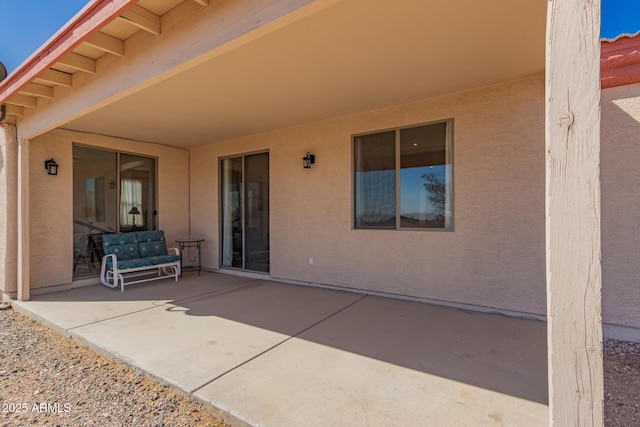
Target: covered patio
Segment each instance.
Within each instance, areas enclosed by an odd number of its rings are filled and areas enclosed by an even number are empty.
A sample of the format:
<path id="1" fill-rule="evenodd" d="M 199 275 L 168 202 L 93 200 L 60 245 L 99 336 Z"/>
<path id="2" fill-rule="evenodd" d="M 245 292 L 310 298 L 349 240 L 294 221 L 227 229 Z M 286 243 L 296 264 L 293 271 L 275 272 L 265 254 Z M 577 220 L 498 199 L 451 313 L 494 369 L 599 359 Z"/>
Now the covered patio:
<path id="1" fill-rule="evenodd" d="M 247 421 L 275 425 L 376 424 L 420 425 L 455 420 L 455 424 L 602 425 L 602 359 L 600 163 L 599 1 L 446 2 L 343 0 L 94 0 L 0 85 L 0 103 L 7 104 L 8 127 L 0 132 L 1 167 L 0 239 L 7 249 L 0 285 L 4 297 L 17 298 L 16 306 L 81 341 L 119 357 Z M 74 238 L 97 230 L 120 231 L 141 226 L 165 231 L 167 243 L 192 235 L 203 238 L 202 267 L 209 272 L 232 271 L 246 277 L 207 274 L 175 284 L 140 285 L 122 294 L 95 286 L 43 296 L 42 289 L 82 286 L 98 265 Z M 432 169 L 442 170 L 442 199 L 427 199 L 424 181 Z M 441 136 L 411 142 L 413 132 L 428 134 L 439 127 Z M 54 177 L 41 166 L 53 158 L 61 167 Z M 404 202 L 403 181 L 421 205 Z M 475 312 L 424 305 L 417 301 L 472 308 Z M 615 324 L 625 314 L 616 308 L 604 314 Z M 314 167 L 303 169 L 302 156 L 316 156 Z M 348 289 L 355 293 L 318 289 L 324 286 Z M 625 293 L 615 293 L 615 302 L 625 301 Z M 357 184 L 368 173 L 371 185 Z M 547 318 L 546 326 L 527 317 Z"/>
<path id="2" fill-rule="evenodd" d="M 548 423 L 546 341 L 545 322 L 328 289 L 303 287 L 218 273 L 186 274 L 179 283 L 168 281 L 132 286 L 122 293 L 97 285 L 37 296 L 28 301 L 14 301 L 15 309 L 102 353 L 123 361 L 208 403 L 238 423 L 269 426 L 330 425 L 512 425 L 541 426 Z"/>

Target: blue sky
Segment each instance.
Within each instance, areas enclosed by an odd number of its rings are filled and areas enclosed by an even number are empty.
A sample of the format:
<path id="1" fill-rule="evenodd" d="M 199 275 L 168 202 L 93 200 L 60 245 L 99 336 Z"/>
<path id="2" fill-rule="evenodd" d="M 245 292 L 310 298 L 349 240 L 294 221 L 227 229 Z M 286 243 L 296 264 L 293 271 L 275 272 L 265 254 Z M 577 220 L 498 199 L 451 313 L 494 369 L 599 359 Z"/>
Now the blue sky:
<path id="1" fill-rule="evenodd" d="M 43 43 L 82 8 L 90 0 L 0 0 L 0 60 L 5 66 L 9 73 L 15 69 Z M 602 37 L 612 38 L 621 33 L 635 33 L 640 30 L 640 0 L 602 0 Z"/>
<path id="2" fill-rule="evenodd" d="M 601 36 L 607 38 L 613 38 L 620 34 L 628 33 L 633 35 L 640 30 L 640 0 L 601 0 L 602 9 L 601 28 Z"/>
<path id="3" fill-rule="evenodd" d="M 26 59 L 42 44 L 47 40 L 71 18 L 87 4 L 90 0 L 0 0 L 0 60 L 10 73 Z"/>

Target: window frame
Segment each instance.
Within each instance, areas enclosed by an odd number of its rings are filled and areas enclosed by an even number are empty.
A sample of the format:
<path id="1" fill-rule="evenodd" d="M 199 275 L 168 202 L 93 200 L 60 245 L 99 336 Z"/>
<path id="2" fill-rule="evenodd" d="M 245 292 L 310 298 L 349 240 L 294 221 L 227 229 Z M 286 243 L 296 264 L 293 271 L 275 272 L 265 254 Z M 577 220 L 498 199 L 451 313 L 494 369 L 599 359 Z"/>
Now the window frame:
<path id="1" fill-rule="evenodd" d="M 454 119 L 452 118 L 438 120 L 407 125 L 380 129 L 373 131 L 364 132 L 352 134 L 350 138 L 351 150 L 351 226 L 352 230 L 397 231 L 417 231 L 440 232 L 451 232 L 455 231 L 455 219 L 454 152 L 453 135 Z M 401 224 L 401 185 L 400 181 L 401 161 L 401 147 L 400 140 L 401 130 L 439 124 L 446 123 L 445 146 L 445 155 L 449 161 L 450 169 L 450 180 L 449 184 L 450 192 L 450 227 L 446 228 L 414 227 L 403 227 Z M 395 186 L 396 190 L 395 201 L 395 228 L 375 227 L 356 227 L 356 202 L 357 198 L 356 189 L 356 148 L 355 139 L 358 137 L 378 134 L 393 131 L 395 135 Z"/>

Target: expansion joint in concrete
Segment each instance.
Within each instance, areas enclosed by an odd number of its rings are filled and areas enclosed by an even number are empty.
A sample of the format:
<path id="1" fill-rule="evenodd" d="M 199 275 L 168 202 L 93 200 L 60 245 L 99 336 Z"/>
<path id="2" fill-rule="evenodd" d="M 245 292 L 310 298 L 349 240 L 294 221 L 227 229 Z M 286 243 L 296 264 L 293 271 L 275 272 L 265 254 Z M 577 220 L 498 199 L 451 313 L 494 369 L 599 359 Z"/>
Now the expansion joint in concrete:
<path id="1" fill-rule="evenodd" d="M 369 295 L 364 295 L 352 303 L 351 303 L 339 309 L 318 321 L 294 334 L 281 341 L 259 353 L 254 356 L 231 368 L 219 375 L 197 387 L 190 391 L 192 394 L 213 383 L 219 379 L 241 367 L 267 353 L 289 341 L 297 337 L 320 324 L 324 322 L 364 300 Z"/>

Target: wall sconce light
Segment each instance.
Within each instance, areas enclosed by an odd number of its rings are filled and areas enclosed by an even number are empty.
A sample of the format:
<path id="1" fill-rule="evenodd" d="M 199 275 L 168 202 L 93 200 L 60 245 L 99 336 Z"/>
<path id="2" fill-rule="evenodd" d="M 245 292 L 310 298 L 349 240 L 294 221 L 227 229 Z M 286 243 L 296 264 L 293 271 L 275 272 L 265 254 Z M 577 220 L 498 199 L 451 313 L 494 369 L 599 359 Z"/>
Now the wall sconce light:
<path id="1" fill-rule="evenodd" d="M 132 215 L 132 229 L 133 231 L 136 227 L 135 220 L 135 216 L 140 214 L 140 212 L 136 206 L 133 206 L 129 212 L 130 215 Z"/>
<path id="2" fill-rule="evenodd" d="M 44 162 L 44 166 L 47 171 L 48 175 L 57 175 L 58 173 L 58 165 L 54 160 L 52 157 L 51 159 L 47 160 Z"/>
<path id="3" fill-rule="evenodd" d="M 315 164 L 315 155 L 310 153 L 311 152 L 307 152 L 305 156 L 305 157 L 302 158 L 303 162 L 303 167 L 306 168 L 310 168 L 311 166 L 311 164 Z"/>

